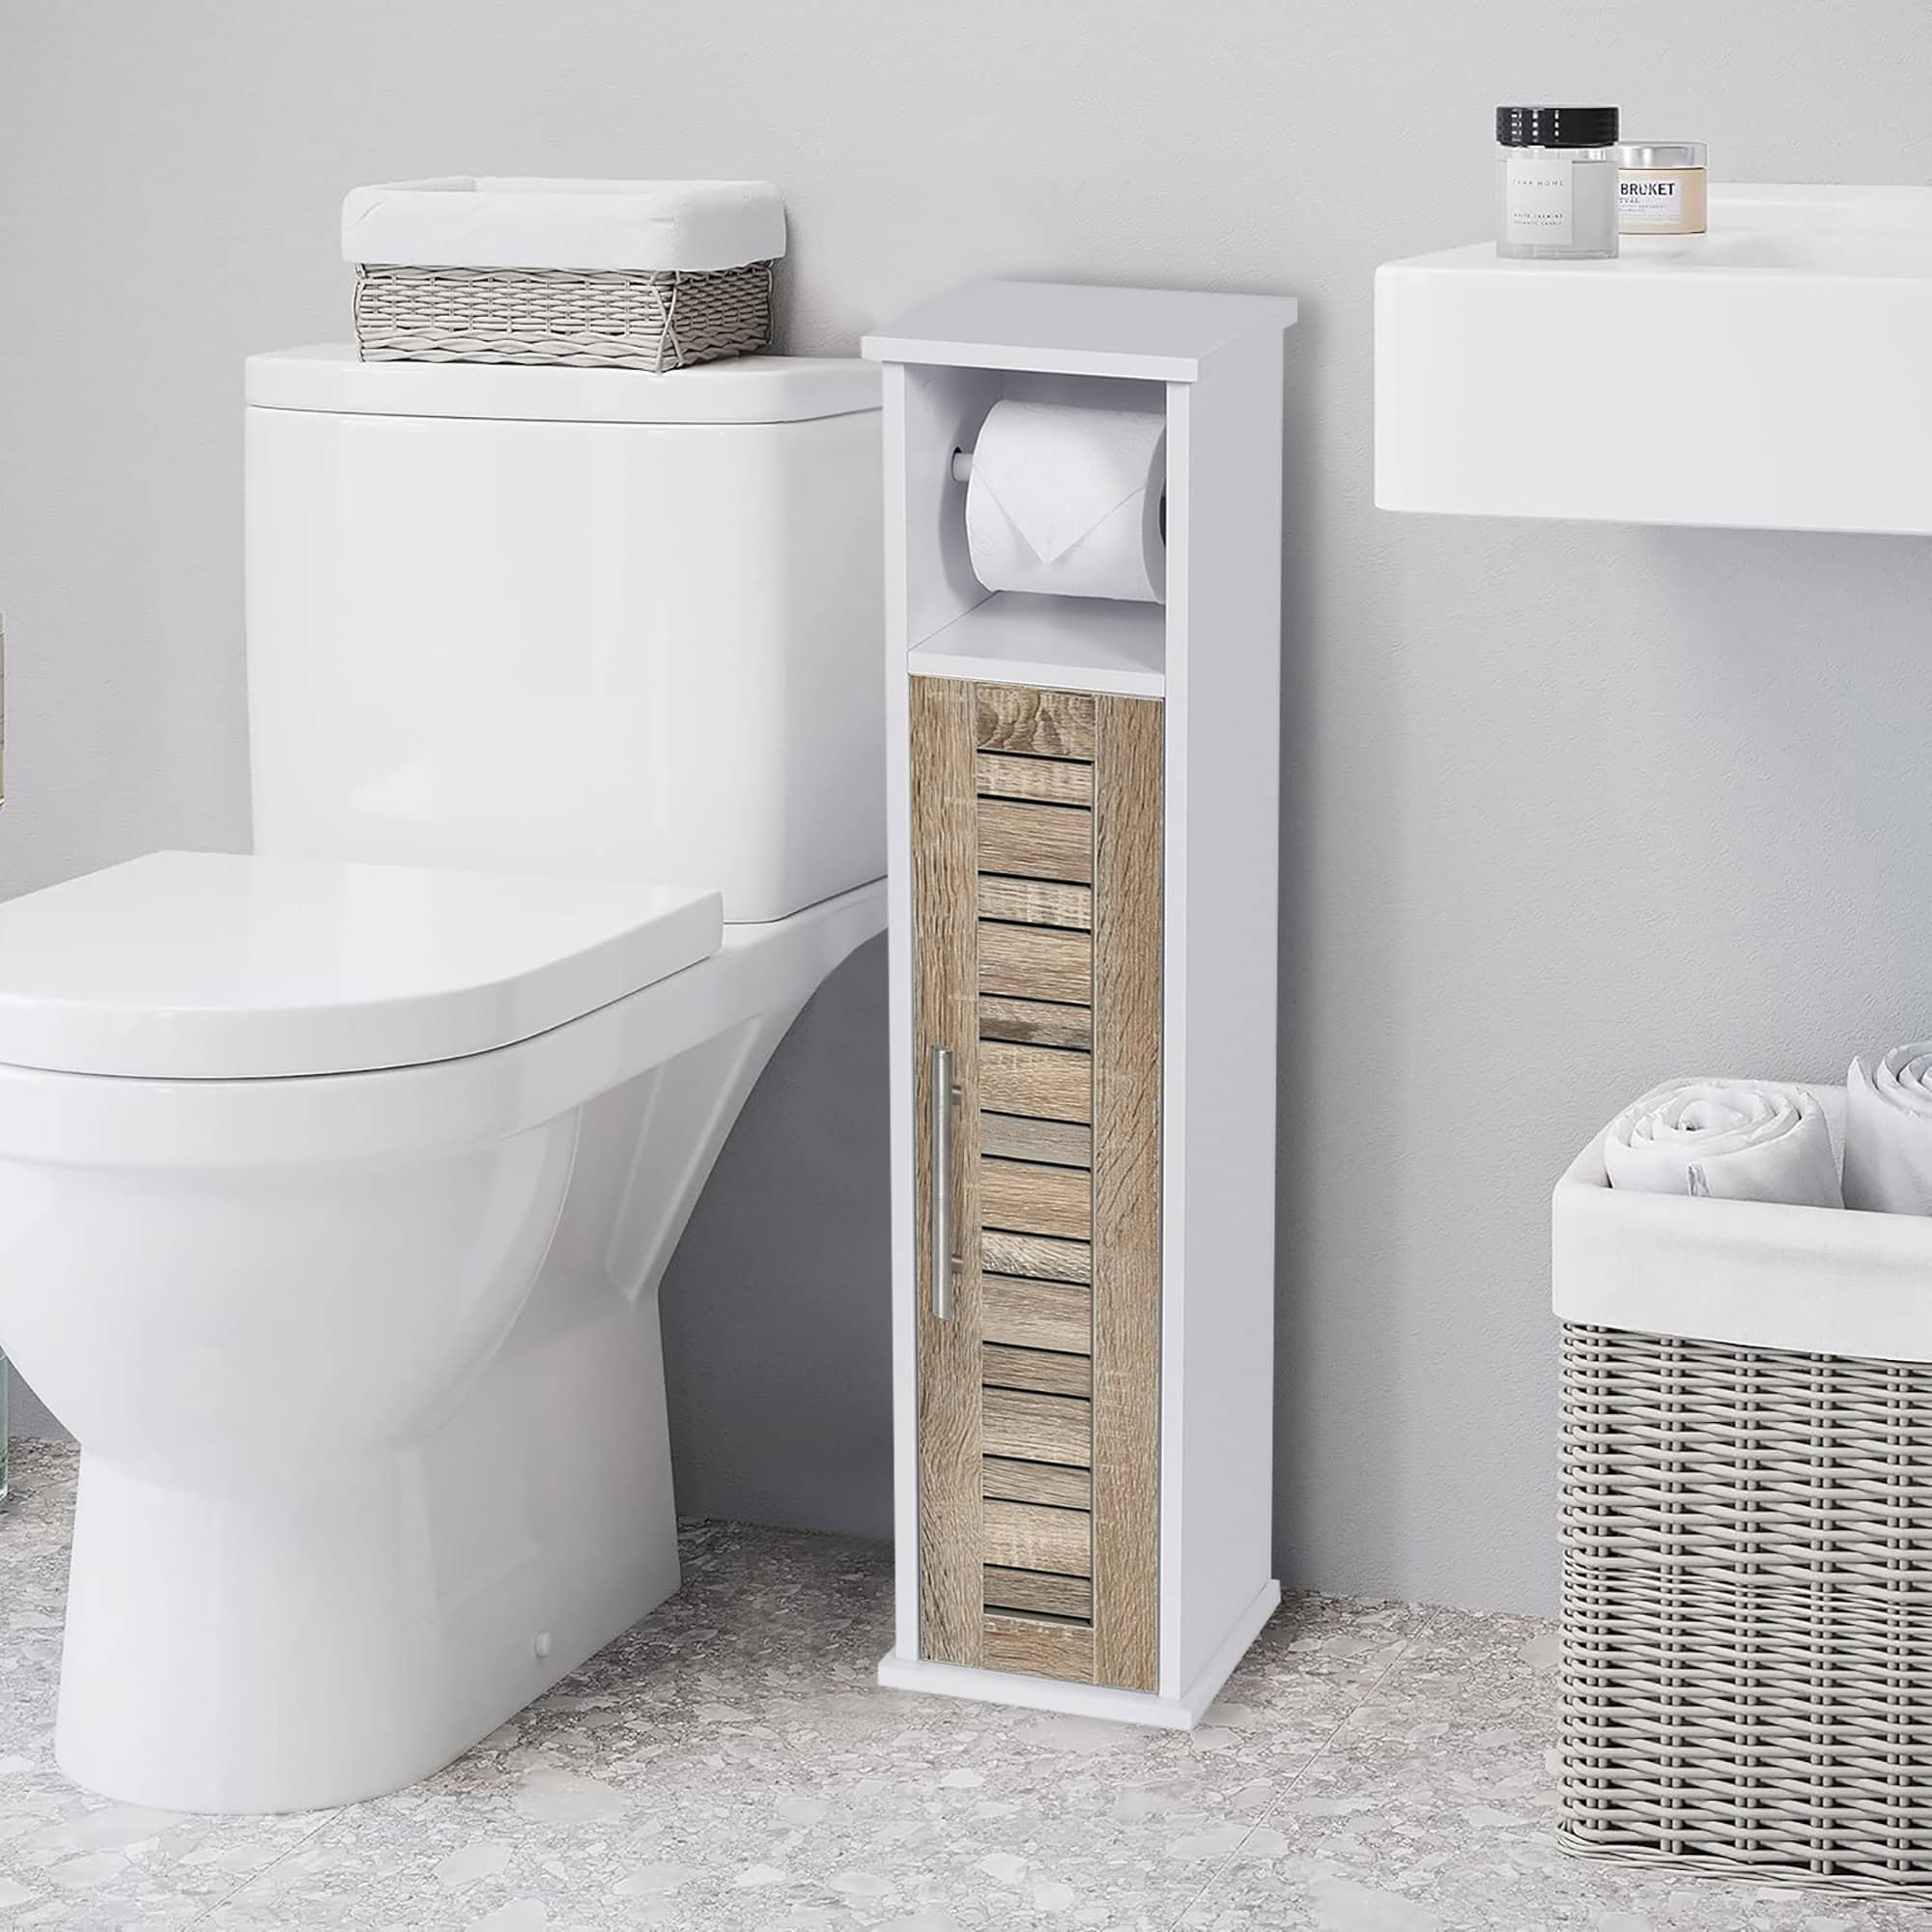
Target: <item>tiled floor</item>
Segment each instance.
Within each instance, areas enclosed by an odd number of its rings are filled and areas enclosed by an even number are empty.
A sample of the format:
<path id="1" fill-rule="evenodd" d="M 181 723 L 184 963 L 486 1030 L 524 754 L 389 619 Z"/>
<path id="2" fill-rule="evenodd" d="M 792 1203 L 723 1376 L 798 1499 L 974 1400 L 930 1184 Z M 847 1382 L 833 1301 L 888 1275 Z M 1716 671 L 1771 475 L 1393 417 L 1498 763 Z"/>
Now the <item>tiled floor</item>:
<path id="1" fill-rule="evenodd" d="M 329 1813 L 266 1820 L 186 1818 L 92 1799 L 61 1778 L 50 1746 L 73 1463 L 68 1448 L 29 1443 L 17 1457 L 18 1493 L 0 1525 L 0 1923 L 23 1927 L 394 1928 L 394 1932 L 557 1932 L 605 1927 L 764 1928 L 1181 1928 L 1204 1932 L 1462 1932 L 1462 1928 L 1828 1932 L 1932 1932 L 1921 1908 L 1616 1870 L 1567 1859 L 1552 1847 L 1548 1769 L 1553 1637 L 1536 1622 L 1370 1602 L 1301 1599 L 1286 1606 L 1194 1734 L 1158 1734 L 878 1691 L 870 1674 L 890 1636 L 890 1554 L 874 1546 L 715 1523 L 688 1531 L 684 1594 L 435 1779 L 392 1798 Z"/>

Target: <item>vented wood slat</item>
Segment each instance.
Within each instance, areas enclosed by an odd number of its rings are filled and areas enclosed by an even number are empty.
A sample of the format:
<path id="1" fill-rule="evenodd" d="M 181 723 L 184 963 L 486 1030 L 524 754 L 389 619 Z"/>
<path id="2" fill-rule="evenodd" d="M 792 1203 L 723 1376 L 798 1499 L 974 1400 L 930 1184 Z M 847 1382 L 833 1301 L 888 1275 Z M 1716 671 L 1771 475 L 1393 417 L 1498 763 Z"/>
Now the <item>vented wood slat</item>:
<path id="1" fill-rule="evenodd" d="M 1093 980 L 1092 940 L 1086 931 L 1066 931 L 981 921 L 978 935 L 978 982 L 980 993 L 1037 997 L 1057 1002 L 1079 1003 L 1091 1000 Z"/>
<path id="2" fill-rule="evenodd" d="M 1027 1569 L 1075 1576 L 1091 1576 L 1093 1564 L 1092 1519 L 1086 1512 L 992 1499 L 982 1502 L 985 1562 L 996 1567 Z"/>
<path id="3" fill-rule="evenodd" d="M 986 1155 L 1083 1169 L 1091 1167 L 1091 1128 L 1072 1123 L 1049 1122 L 1016 1116 L 981 1113 L 981 1151 Z"/>
<path id="4" fill-rule="evenodd" d="M 1093 813 L 1084 810 L 979 798 L 976 810 L 978 862 L 980 871 L 1040 879 L 1091 883 L 1093 873 Z"/>
<path id="5" fill-rule="evenodd" d="M 982 996 L 979 1004 L 979 1023 L 981 1039 L 1084 1050 L 1092 1046 L 1092 1014 L 1088 1007 L 1061 1005 L 1028 999 Z"/>
<path id="6" fill-rule="evenodd" d="M 1091 1507 L 1092 1487 L 1091 1473 L 1088 1469 L 988 1456 L 982 1463 L 982 1496 L 1085 1510 Z"/>
<path id="7" fill-rule="evenodd" d="M 979 1389 L 981 1423 L 981 1446 L 985 1455 L 1090 1467 L 1092 1461 L 1092 1407 L 1088 1402 L 999 1389 Z M 977 1490 L 979 1471 L 977 1458 L 973 1471 Z"/>
<path id="8" fill-rule="evenodd" d="M 1108 696 L 1096 704 L 1096 821 L 1094 1099 L 1094 1373 L 1095 1682 L 1147 1691 L 1156 1690 L 1159 1577 L 1160 1131 L 1163 717 L 1158 702 Z"/>
<path id="9" fill-rule="evenodd" d="M 1092 1293 L 1089 1288 L 1065 1283 L 987 1274 L 982 1277 L 982 1335 L 988 1343 L 1084 1354 L 1092 1349 Z"/>
<path id="10" fill-rule="evenodd" d="M 1092 1179 L 1087 1170 L 1061 1166 L 1049 1166 L 999 1159 L 982 1159 L 980 1179 L 981 1222 L 985 1228 L 1080 1240 L 1090 1239 L 1093 1222 Z"/>
<path id="11" fill-rule="evenodd" d="M 1093 1278 L 1092 1246 L 1087 1242 L 988 1229 L 981 1232 L 980 1245 L 981 1269 L 993 1273 L 1021 1276 L 1047 1281 L 1091 1284 Z"/>
<path id="12" fill-rule="evenodd" d="M 983 1040 L 978 1056 L 980 1103 L 988 1110 L 1088 1124 L 1092 1118 L 1092 1064 L 1088 1055 L 1065 1050 Z"/>
<path id="13" fill-rule="evenodd" d="M 1091 1626 L 1080 1622 L 988 1612 L 984 1619 L 982 1649 L 985 1668 L 1048 1676 L 1079 1682 L 1092 1682 L 1094 1662 L 1094 1634 Z"/>
<path id="14" fill-rule="evenodd" d="M 1094 699 L 1092 695 L 1019 687 L 980 684 L 976 687 L 976 737 L 980 748 L 1090 760 L 1094 752 Z"/>
<path id="15" fill-rule="evenodd" d="M 1089 1578 L 987 1566 L 982 1573 L 983 1601 L 987 1608 L 1041 1613 L 1069 1618 L 1087 1619 L 1092 1610 L 1092 1587 Z"/>
<path id="16" fill-rule="evenodd" d="M 980 796 L 1006 797 L 1069 806 L 1090 807 L 1093 800 L 1093 769 L 1091 764 L 1051 758 L 980 752 L 976 760 L 977 786 Z"/>
<path id="17" fill-rule="evenodd" d="M 915 806 L 914 952 L 942 927 L 954 954 L 944 972 L 914 962 L 916 1042 L 950 1044 L 969 1100 L 958 1121 L 954 1226 L 966 1264 L 943 1344 L 945 1377 L 972 1380 L 972 1444 L 928 1451 L 929 1419 L 945 1422 L 961 1391 L 937 1392 L 928 1307 L 921 1308 L 921 1654 L 938 1659 L 1147 1690 L 1155 1688 L 1158 1614 L 1161 841 L 1162 712 L 1159 703 L 998 686 L 952 685 L 951 699 L 921 693 L 949 681 L 914 680 L 914 791 L 937 775 L 959 836 L 936 855 Z M 919 743 L 923 711 L 944 711 L 948 745 L 923 773 Z M 922 1166 L 917 1180 L 921 1230 L 929 1227 L 930 1179 Z M 975 1589 L 971 1634 L 959 1630 Z M 924 1122 L 924 1065 L 917 1096 Z"/>
<path id="18" fill-rule="evenodd" d="M 1092 894 L 1089 886 L 981 874 L 978 883 L 978 905 L 981 918 L 1085 932 L 1092 928 Z M 1084 991 L 1079 997 L 1084 1001 L 1090 996 Z"/>
<path id="19" fill-rule="evenodd" d="M 922 1655 L 968 1666 L 980 1663 L 981 1532 L 979 1271 L 976 1245 L 980 1099 L 977 1090 L 976 861 L 974 849 L 973 686 L 959 681 L 914 678 L 910 690 L 911 820 L 916 1128 L 915 1192 L 919 1224 L 930 1226 L 933 1181 L 928 1125 L 932 1046 L 950 1046 L 964 1101 L 955 1109 L 956 1141 L 952 1178 L 955 1226 L 966 1232 L 951 1321 L 934 1318 L 928 1248 L 919 1243 L 917 1268 L 918 1426 Z"/>
<path id="20" fill-rule="evenodd" d="M 982 1382 L 988 1385 L 1053 1395 L 1086 1398 L 1092 1394 L 1092 1363 L 1087 1354 L 1032 1350 L 989 1343 L 982 1346 Z"/>

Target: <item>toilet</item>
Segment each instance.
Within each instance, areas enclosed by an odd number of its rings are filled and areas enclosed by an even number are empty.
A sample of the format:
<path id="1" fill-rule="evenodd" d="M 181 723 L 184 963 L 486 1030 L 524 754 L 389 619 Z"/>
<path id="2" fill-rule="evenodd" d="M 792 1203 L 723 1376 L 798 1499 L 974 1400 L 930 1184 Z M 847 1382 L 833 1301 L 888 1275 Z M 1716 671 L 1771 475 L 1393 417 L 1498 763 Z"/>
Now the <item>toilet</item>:
<path id="1" fill-rule="evenodd" d="M 82 1459 L 55 1750 L 72 1778 L 117 1800 L 173 1810 L 261 1813 L 336 1805 L 408 1785 L 483 1737 L 676 1590 L 678 1576 L 657 1290 L 696 1199 L 760 1069 L 811 992 L 885 921 L 878 372 L 858 361 L 759 356 L 660 376 L 603 370 L 369 363 L 331 348 L 252 357 L 246 372 L 246 610 L 253 851 L 156 853 L 0 905 L 0 1346 L 80 1442 Z"/>

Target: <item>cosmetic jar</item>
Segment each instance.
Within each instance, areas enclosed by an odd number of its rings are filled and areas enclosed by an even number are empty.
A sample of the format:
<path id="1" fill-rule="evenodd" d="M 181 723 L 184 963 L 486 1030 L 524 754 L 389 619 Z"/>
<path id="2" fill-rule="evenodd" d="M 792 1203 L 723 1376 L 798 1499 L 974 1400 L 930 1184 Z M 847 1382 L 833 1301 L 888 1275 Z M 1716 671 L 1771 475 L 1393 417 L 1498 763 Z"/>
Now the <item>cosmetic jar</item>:
<path id="1" fill-rule="evenodd" d="M 1699 142 L 1622 143 L 1618 149 L 1620 168 L 1620 226 L 1622 235 L 1700 235 L 1707 231 L 1707 148 Z"/>
<path id="2" fill-rule="evenodd" d="M 1499 150 L 1497 254 L 1509 259 L 1581 260 L 1613 258 L 1618 254 L 1619 113 L 1615 107 L 1558 107 L 1504 106 L 1496 109 L 1495 124 Z"/>

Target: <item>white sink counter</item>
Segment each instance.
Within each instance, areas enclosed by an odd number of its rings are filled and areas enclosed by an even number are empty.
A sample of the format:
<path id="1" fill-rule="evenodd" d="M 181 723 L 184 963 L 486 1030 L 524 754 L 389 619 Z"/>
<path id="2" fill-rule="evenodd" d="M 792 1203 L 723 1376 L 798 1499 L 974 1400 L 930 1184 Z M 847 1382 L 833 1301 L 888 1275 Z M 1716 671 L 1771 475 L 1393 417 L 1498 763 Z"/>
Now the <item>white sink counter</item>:
<path id="1" fill-rule="evenodd" d="M 1488 242 L 1383 265 L 1376 280 L 1376 500 L 1382 508 L 1483 515 L 1932 534 L 1932 187 L 1714 186 L 1707 237 L 1626 239 L 1616 261 L 1556 264 L 1499 260 Z"/>

